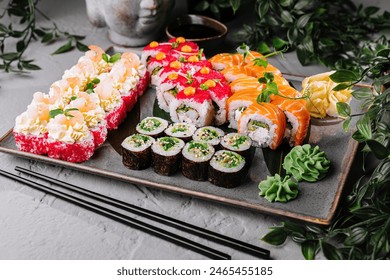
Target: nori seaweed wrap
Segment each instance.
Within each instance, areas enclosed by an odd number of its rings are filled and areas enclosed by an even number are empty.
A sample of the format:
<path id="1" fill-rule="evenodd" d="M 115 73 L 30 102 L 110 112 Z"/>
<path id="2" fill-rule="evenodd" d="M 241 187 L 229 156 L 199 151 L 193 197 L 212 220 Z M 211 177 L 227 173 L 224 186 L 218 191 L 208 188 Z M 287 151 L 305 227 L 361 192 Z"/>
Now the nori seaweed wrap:
<path id="1" fill-rule="evenodd" d="M 121 145 L 122 147 L 122 161 L 125 166 L 130 169 L 136 170 L 140 170 L 148 168 L 151 164 L 151 145 L 156 141 L 150 136 L 139 134 L 134 134 L 124 139 Z"/>
<path id="2" fill-rule="evenodd" d="M 175 173 L 179 170 L 181 162 L 181 151 L 184 146 L 184 141 L 175 137 L 162 137 L 158 138 L 152 146 L 152 165 L 155 172 L 161 175 L 169 176 Z"/>
<path id="3" fill-rule="evenodd" d="M 213 155 L 215 150 L 212 146 L 204 142 L 198 141 L 193 140 L 185 145 L 182 151 L 183 158 L 182 159 L 182 174 L 186 177 L 193 180 L 202 181 L 206 181 L 208 178 L 208 172 L 209 162 Z"/>
<path id="4" fill-rule="evenodd" d="M 143 134 L 156 138 L 163 136 L 164 131 L 168 126 L 168 122 L 164 119 L 156 117 L 148 117 L 144 119 L 136 126 L 136 131 L 141 134 Z"/>
<path id="5" fill-rule="evenodd" d="M 220 144 L 222 149 L 229 150 L 237 153 L 244 157 L 246 161 L 247 166 L 249 166 L 253 158 L 254 154 L 254 149 L 252 146 L 252 141 L 250 137 L 244 134 L 238 133 L 230 133 L 225 135 L 222 139 Z"/>

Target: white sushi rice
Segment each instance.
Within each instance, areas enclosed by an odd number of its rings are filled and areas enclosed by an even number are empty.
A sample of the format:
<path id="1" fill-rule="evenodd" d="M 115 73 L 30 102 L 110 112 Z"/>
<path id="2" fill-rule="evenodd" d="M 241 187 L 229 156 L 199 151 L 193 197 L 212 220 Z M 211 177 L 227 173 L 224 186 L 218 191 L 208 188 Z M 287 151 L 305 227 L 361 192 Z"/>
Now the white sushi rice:
<path id="1" fill-rule="evenodd" d="M 244 134 L 238 133 L 229 133 L 222 138 L 221 142 L 221 146 L 226 149 L 238 151 L 242 151 L 246 150 L 250 148 L 252 144 L 252 142 L 251 138 Z M 238 146 L 234 146 L 234 144 L 237 138 L 242 137 L 240 136 L 244 136 L 247 138 L 245 142 L 241 143 L 242 144 Z"/>
<path id="2" fill-rule="evenodd" d="M 287 126 L 286 127 L 284 137 L 288 139 L 290 145 L 293 146 L 295 145 L 295 138 L 299 125 L 299 123 L 296 117 L 291 113 L 287 111 L 284 111 L 284 113 L 287 119 L 287 122 L 290 123 L 291 127 Z"/>
<path id="3" fill-rule="evenodd" d="M 174 123 L 169 126 L 165 131 L 165 133 L 166 135 L 180 138 L 189 137 L 193 135 L 196 129 L 195 125 L 187 123 L 182 122 L 180 123 Z"/>
<path id="4" fill-rule="evenodd" d="M 261 115 L 257 114 L 254 114 L 250 115 L 246 115 L 242 117 L 241 118 L 240 123 L 240 127 L 238 127 L 238 132 L 241 133 L 247 134 L 251 139 L 259 144 L 259 146 L 263 147 L 267 147 L 271 144 L 272 140 L 274 137 L 277 126 L 276 124 L 275 124 L 267 118 Z M 254 131 L 249 131 L 248 129 L 248 125 L 251 120 L 253 120 L 261 122 L 265 124 L 269 127 L 269 130 L 265 128 L 261 127 L 257 127 Z"/>
<path id="5" fill-rule="evenodd" d="M 207 146 L 207 154 L 202 154 L 201 156 L 197 156 L 197 150 L 198 148 L 189 149 L 192 141 L 185 145 L 182 151 L 183 156 L 187 159 L 194 162 L 205 162 L 210 160 L 214 154 L 215 150 L 212 146 L 206 143 L 199 141 L 195 141 L 197 142 Z"/>
<path id="6" fill-rule="evenodd" d="M 164 119 L 156 117 L 148 117 L 144 119 L 136 126 L 136 131 L 139 133 L 147 135 L 154 135 L 162 133 L 168 126 L 168 121 L 167 121 Z M 161 124 L 153 130 L 149 131 L 142 129 L 141 124 L 142 122 L 146 122 L 146 125 L 153 125 L 153 120 L 158 120 Z"/>
<path id="7" fill-rule="evenodd" d="M 240 118 L 243 111 L 239 111 L 239 108 L 243 107 L 247 108 L 248 107 L 254 102 L 251 101 L 241 100 L 237 100 L 232 102 L 229 104 L 228 113 L 227 111 L 228 116 L 227 116 L 229 123 L 229 127 L 234 129 L 238 129 L 238 121 Z"/>
<path id="8" fill-rule="evenodd" d="M 156 94 L 159 107 L 163 110 L 167 112 L 169 112 L 169 105 L 175 98 L 175 96 L 168 91 L 176 87 L 178 92 L 184 89 L 184 87 L 171 81 L 168 82 L 164 83 L 163 82 L 160 86 L 156 87 Z"/>
<path id="9" fill-rule="evenodd" d="M 152 151 L 157 154 L 168 157 L 169 156 L 174 156 L 180 153 L 182 150 L 185 144 L 183 140 L 176 138 L 178 141 L 173 147 L 168 150 L 164 150 L 162 142 L 162 140 L 164 137 L 160 138 L 158 138 L 157 141 L 154 142 L 152 146 Z"/>
<path id="10" fill-rule="evenodd" d="M 223 156 L 223 154 L 227 152 L 236 154 L 235 152 L 231 152 L 226 150 L 220 150 L 215 153 L 210 162 L 210 165 L 216 170 L 226 173 L 234 173 L 240 171 L 245 165 L 245 159 L 242 159 L 240 163 L 237 165 L 233 167 L 226 167 L 223 165 L 218 161 L 217 160 L 218 157 Z M 237 154 L 240 158 L 241 156 Z"/>
<path id="11" fill-rule="evenodd" d="M 199 128 L 194 132 L 193 139 L 196 141 L 204 141 L 211 145 L 215 146 L 219 144 L 221 140 L 221 139 L 224 135 L 225 134 L 223 130 L 212 126 L 207 126 Z M 206 138 L 208 137 L 208 133 L 205 131 L 209 131 L 208 130 L 216 132 L 216 133 L 218 136 L 217 137 L 210 140 L 205 140 L 205 136 Z"/>
<path id="12" fill-rule="evenodd" d="M 200 127 L 208 125 L 212 123 L 214 116 L 214 109 L 210 100 L 206 100 L 202 103 L 197 102 L 192 99 L 174 99 L 169 105 L 170 116 L 173 122 L 184 122 L 193 124 L 197 127 Z M 188 112 L 177 111 L 182 104 L 189 108 Z"/>
<path id="13" fill-rule="evenodd" d="M 144 135 L 149 139 L 142 144 L 143 145 L 137 146 L 136 144 L 133 140 L 134 135 L 132 135 L 128 137 L 124 139 L 124 140 L 121 144 L 121 146 L 127 150 L 134 152 L 139 152 L 144 150 L 151 146 L 155 141 L 154 138 Z"/>

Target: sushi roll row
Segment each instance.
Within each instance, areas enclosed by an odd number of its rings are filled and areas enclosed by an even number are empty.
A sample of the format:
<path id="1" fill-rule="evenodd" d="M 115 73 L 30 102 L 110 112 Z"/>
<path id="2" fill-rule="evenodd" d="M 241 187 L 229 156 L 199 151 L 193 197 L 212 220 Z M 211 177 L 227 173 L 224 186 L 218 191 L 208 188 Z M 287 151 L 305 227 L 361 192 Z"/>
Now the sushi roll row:
<path id="1" fill-rule="evenodd" d="M 160 108 L 169 113 L 173 122 L 184 122 L 193 124 L 197 127 L 207 126 L 212 124 L 219 125 L 225 124 L 227 120 L 226 107 L 226 100 L 232 95 L 231 90 L 225 79 L 224 75 L 213 69 L 211 63 L 207 61 L 202 50 L 201 51 L 196 43 L 187 41 L 183 37 L 178 37 L 163 43 L 152 42 L 143 49 L 141 60 L 147 62 L 147 70 L 151 76 L 151 84 L 156 87 L 156 97 Z"/>
<path id="2" fill-rule="evenodd" d="M 249 135 L 253 141 L 257 142 L 260 146 L 275 149 L 282 143 L 283 139 L 287 140 L 291 146 L 301 145 L 306 137 L 309 128 L 310 120 L 310 116 L 306 106 L 306 102 L 302 97 L 301 93 L 290 86 L 287 80 L 283 78 L 279 70 L 266 61 L 266 58 L 259 53 L 250 50 L 246 56 L 240 53 L 224 53 L 218 54 L 209 59 L 213 68 L 223 74 L 231 87 L 232 95 L 227 99 L 226 104 L 227 119 L 231 128 L 236 129 L 241 133 Z M 272 74 L 273 81 L 277 86 L 279 95 L 271 95 L 268 103 L 264 102 L 258 103 L 259 97 L 267 85 L 258 81 Z M 259 60 L 266 62 L 259 64 Z"/>
<path id="3" fill-rule="evenodd" d="M 62 78 L 51 85 L 48 94 L 36 92 L 26 110 L 16 118 L 15 125 L 13 132 L 16 145 L 22 151 L 45 155 L 54 158 L 72 162 L 80 162 L 88 160 L 97 148 L 103 144 L 106 139 L 108 130 L 116 129 L 136 103 L 139 97 L 147 87 L 149 83 L 149 76 L 144 65 L 142 65 L 138 56 L 132 53 L 117 54 L 110 56 L 97 46 L 89 46 L 90 50 L 85 53 L 74 66 L 64 72 Z"/>
<path id="4" fill-rule="evenodd" d="M 155 117 L 148 117 L 141 121 L 137 126 L 137 133 L 126 138 L 122 143 L 123 164 L 128 168 L 134 170 L 141 170 L 152 166 L 154 171 L 160 175 L 171 176 L 180 170 L 184 176 L 192 180 L 203 181 L 208 180 L 217 186 L 228 187 L 237 187 L 245 175 L 251 161 L 251 139 L 246 135 L 235 133 L 224 134 L 222 130 L 211 126 L 199 128 L 195 130 L 195 126 L 185 123 L 175 123 L 168 125 L 165 120 Z"/>

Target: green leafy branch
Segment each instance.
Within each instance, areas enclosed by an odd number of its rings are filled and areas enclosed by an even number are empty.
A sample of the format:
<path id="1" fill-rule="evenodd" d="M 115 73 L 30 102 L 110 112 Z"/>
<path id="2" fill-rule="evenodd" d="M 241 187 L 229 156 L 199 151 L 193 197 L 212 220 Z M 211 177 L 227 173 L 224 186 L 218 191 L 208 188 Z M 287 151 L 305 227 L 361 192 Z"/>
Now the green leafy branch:
<path id="1" fill-rule="evenodd" d="M 0 16 L 0 19 L 10 22 L 8 24 L 0 23 L 0 69 L 6 72 L 20 72 L 25 73 L 31 70 L 37 70 L 41 69 L 38 65 L 34 64 L 32 59 L 26 59 L 23 57 L 28 47 L 33 40 L 38 40 L 43 44 L 50 44 L 61 39 L 68 41 L 51 54 L 58 54 L 67 52 L 75 48 L 81 51 L 88 50 L 87 46 L 80 42 L 85 38 L 85 36 L 75 35 L 59 29 L 57 25 L 48 18 L 37 6 L 39 0 L 10 0 L 4 11 Z M 37 13 L 43 16 L 47 21 L 51 23 L 52 27 L 38 27 L 36 21 Z M 15 51 L 5 51 L 7 43 L 12 44 L 16 39 Z M 13 24 L 12 21 L 18 21 L 18 24 Z"/>

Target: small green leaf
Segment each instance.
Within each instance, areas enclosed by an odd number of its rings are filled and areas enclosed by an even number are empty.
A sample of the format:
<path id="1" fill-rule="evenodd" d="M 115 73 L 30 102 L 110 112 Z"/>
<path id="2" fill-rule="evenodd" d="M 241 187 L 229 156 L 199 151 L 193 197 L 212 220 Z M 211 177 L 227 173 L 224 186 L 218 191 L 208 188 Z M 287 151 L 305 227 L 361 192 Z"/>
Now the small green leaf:
<path id="1" fill-rule="evenodd" d="M 300 29 L 304 28 L 310 19 L 312 15 L 313 14 L 305 14 L 303 15 L 297 20 L 295 24 L 296 24 L 296 27 Z"/>
<path id="2" fill-rule="evenodd" d="M 23 51 L 23 50 L 25 46 L 25 42 L 22 40 L 20 41 L 18 41 L 16 47 L 17 48 L 17 52 L 19 52 Z"/>
<path id="3" fill-rule="evenodd" d="M 325 257 L 329 260 L 342 260 L 343 258 L 340 252 L 337 248 L 330 244 L 324 241 L 321 241 L 320 243 L 322 251 Z"/>
<path id="4" fill-rule="evenodd" d="M 88 46 L 82 43 L 77 41 L 76 44 L 76 48 L 80 51 L 85 52 L 89 50 Z"/>
<path id="5" fill-rule="evenodd" d="M 53 38 L 53 33 L 47 33 L 42 37 L 41 42 L 44 43 L 50 42 Z"/>
<path id="6" fill-rule="evenodd" d="M 12 53 L 5 53 L 0 55 L 1 58 L 7 61 L 11 61 L 17 59 L 19 54 L 15 52 L 10 52 Z"/>
<path id="7" fill-rule="evenodd" d="M 262 67 L 266 68 L 268 65 L 268 61 L 264 59 L 260 58 L 256 58 L 253 60 L 254 64 L 255 65 L 261 67 Z"/>
<path id="8" fill-rule="evenodd" d="M 109 59 L 107 54 L 105 53 L 102 54 L 102 59 L 107 63 L 109 63 Z"/>
<path id="9" fill-rule="evenodd" d="M 87 90 L 86 88 L 86 93 L 90 94 L 93 93 L 94 93 L 94 89 L 88 88 Z"/>
<path id="10" fill-rule="evenodd" d="M 283 244 L 286 240 L 287 236 L 286 232 L 283 229 L 279 228 L 273 228 L 271 231 L 261 238 L 261 240 L 272 245 L 279 245 Z"/>
<path id="11" fill-rule="evenodd" d="M 218 6 L 214 4 L 211 4 L 210 6 L 210 10 L 214 15 L 218 15 L 220 12 L 220 10 Z"/>
<path id="12" fill-rule="evenodd" d="M 318 241 L 306 241 L 302 243 L 301 244 L 301 251 L 306 260 L 314 260 L 315 258 L 316 252 L 318 248 Z"/>
<path id="13" fill-rule="evenodd" d="M 271 50 L 268 45 L 264 42 L 260 42 L 257 47 L 256 49 L 259 53 L 264 54 L 271 52 Z"/>
<path id="14" fill-rule="evenodd" d="M 31 70 L 39 70 L 41 69 L 38 65 L 22 61 L 22 63 L 21 63 L 24 69 Z"/>
<path id="15" fill-rule="evenodd" d="M 337 85 L 331 90 L 336 91 L 340 91 L 348 88 L 351 86 L 348 84 L 342 83 Z"/>
<path id="16" fill-rule="evenodd" d="M 277 50 L 280 50 L 284 48 L 288 45 L 288 42 L 278 37 L 276 37 L 272 39 L 272 43 L 273 47 Z"/>
<path id="17" fill-rule="evenodd" d="M 371 122 L 370 119 L 367 114 L 358 120 L 356 126 L 362 137 L 364 137 L 364 140 L 367 140 L 372 138 L 371 126 Z"/>
<path id="18" fill-rule="evenodd" d="M 349 117 L 348 118 L 347 117 L 343 123 L 343 130 L 346 132 L 348 132 L 350 124 L 350 123 L 352 119 L 353 118 Z"/>
<path id="19" fill-rule="evenodd" d="M 199 12 L 207 10 L 209 7 L 209 2 L 207 1 L 201 1 L 193 8 L 197 11 L 201 11 Z"/>
<path id="20" fill-rule="evenodd" d="M 352 228 L 350 232 L 348 237 L 345 239 L 344 244 L 347 246 L 354 246 L 362 244 L 366 239 L 368 235 L 368 233 L 367 229 L 360 227 L 354 227 L 356 228 Z"/>
<path id="21" fill-rule="evenodd" d="M 337 102 L 336 105 L 337 111 L 340 116 L 345 117 L 349 117 L 351 114 L 351 109 L 350 105 L 344 102 Z"/>
<path id="22" fill-rule="evenodd" d="M 121 59 L 121 54 L 119 53 L 115 53 L 117 54 L 112 55 L 109 60 L 110 63 L 114 63 Z"/>
<path id="23" fill-rule="evenodd" d="M 259 1 L 258 6 L 258 10 L 257 12 L 260 17 L 261 18 L 265 16 L 268 12 L 270 7 L 270 2 L 268 1 Z"/>
<path id="24" fill-rule="evenodd" d="M 67 43 L 63 45 L 54 52 L 51 54 L 54 55 L 64 53 L 69 51 L 73 49 L 72 43 L 73 42 L 69 41 Z"/>
<path id="25" fill-rule="evenodd" d="M 100 79 L 98 78 L 94 78 L 91 82 L 91 83 L 95 84 L 95 85 L 100 83 Z"/>
<path id="26" fill-rule="evenodd" d="M 372 139 L 368 139 L 366 142 L 366 143 L 375 156 L 379 159 L 383 159 L 387 158 L 390 154 L 390 150 L 377 141 Z"/>
<path id="27" fill-rule="evenodd" d="M 337 71 L 330 75 L 331 80 L 335 82 L 336 83 L 353 82 L 359 79 L 359 77 L 355 72 L 348 70 L 337 70 Z"/>
<path id="28" fill-rule="evenodd" d="M 52 118 L 56 117 L 56 116 L 64 113 L 65 112 L 61 109 L 55 109 L 50 111 L 49 112 L 49 117 Z"/>
<path id="29" fill-rule="evenodd" d="M 281 13 L 280 17 L 281 17 L 282 22 L 288 24 L 288 23 L 292 23 L 294 19 L 290 12 L 289 12 L 285 10 L 284 9 Z"/>
<path id="30" fill-rule="evenodd" d="M 363 100 L 368 99 L 373 97 L 373 95 L 371 89 L 367 88 L 360 88 L 351 92 L 352 96 L 358 100 Z"/>

